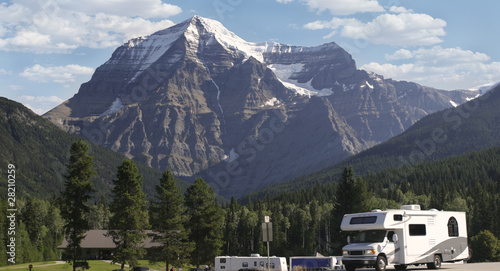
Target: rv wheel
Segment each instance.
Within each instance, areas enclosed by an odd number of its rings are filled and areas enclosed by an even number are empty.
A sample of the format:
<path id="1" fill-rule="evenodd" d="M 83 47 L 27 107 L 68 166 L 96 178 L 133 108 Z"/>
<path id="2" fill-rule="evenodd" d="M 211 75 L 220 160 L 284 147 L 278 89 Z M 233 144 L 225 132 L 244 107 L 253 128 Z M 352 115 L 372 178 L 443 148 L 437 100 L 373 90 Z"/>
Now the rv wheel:
<path id="1" fill-rule="evenodd" d="M 406 270 L 407 269 L 407 265 L 396 265 L 394 266 L 396 270 Z"/>
<path id="2" fill-rule="evenodd" d="M 345 265 L 345 270 L 348 271 L 355 271 L 355 266 L 353 265 Z"/>
<path id="3" fill-rule="evenodd" d="M 434 255 L 434 261 L 432 263 L 428 263 L 427 266 L 430 269 L 439 269 L 441 266 L 441 257 L 438 255 Z"/>
<path id="4" fill-rule="evenodd" d="M 379 255 L 377 258 L 376 264 L 375 265 L 375 269 L 378 271 L 384 271 L 386 270 L 387 262 L 386 258 L 383 256 Z"/>

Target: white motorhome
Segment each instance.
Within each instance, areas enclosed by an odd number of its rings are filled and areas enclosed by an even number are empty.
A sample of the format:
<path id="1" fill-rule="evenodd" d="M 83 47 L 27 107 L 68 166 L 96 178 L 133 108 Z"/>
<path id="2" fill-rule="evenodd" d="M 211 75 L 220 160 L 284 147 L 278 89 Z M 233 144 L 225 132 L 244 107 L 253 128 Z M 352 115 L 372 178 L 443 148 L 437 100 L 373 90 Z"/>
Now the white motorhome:
<path id="1" fill-rule="evenodd" d="M 403 205 L 400 209 L 392 210 L 374 210 L 370 212 L 344 215 L 341 225 L 342 231 L 359 231 L 354 239 L 348 238 L 348 245 L 343 247 L 343 257 L 342 261 L 347 271 L 352 271 L 359 267 L 374 267 L 379 271 L 383 271 L 388 264 L 393 264 L 396 270 L 405 270 L 408 265 L 426 264 L 429 269 L 439 269 L 442 262 L 455 262 L 469 259 L 469 251 L 467 237 L 466 216 L 464 212 L 440 211 L 433 209 L 427 211 L 421 210 L 419 205 Z"/>
<path id="2" fill-rule="evenodd" d="M 215 258 L 215 271 L 238 271 L 257 270 L 261 270 L 265 271 L 268 270 L 268 258 L 261 256 L 258 254 L 253 254 L 249 257 L 239 256 L 219 256 Z M 273 256 L 269 257 L 270 267 L 269 269 L 275 271 L 287 271 L 287 265 L 285 257 L 279 257 Z"/>

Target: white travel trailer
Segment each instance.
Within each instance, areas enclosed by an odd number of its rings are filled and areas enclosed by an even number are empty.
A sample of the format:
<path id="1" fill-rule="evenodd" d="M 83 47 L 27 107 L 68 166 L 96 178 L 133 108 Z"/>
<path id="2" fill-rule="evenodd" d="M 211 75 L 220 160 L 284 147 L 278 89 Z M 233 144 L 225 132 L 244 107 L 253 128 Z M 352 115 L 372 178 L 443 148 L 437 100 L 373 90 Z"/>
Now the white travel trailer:
<path id="1" fill-rule="evenodd" d="M 469 251 L 467 237 L 466 216 L 464 212 L 440 211 L 433 209 L 427 211 L 421 210 L 419 205 L 403 205 L 400 209 L 383 211 L 375 210 L 365 213 L 345 214 L 340 227 L 344 231 L 360 231 L 354 239 L 348 238 L 348 245 L 343 247 L 343 257 L 342 261 L 347 271 L 352 271 L 359 267 L 374 267 L 379 271 L 384 270 L 388 264 L 393 264 L 397 270 L 405 270 L 408 265 L 426 264 L 429 269 L 439 269 L 442 262 L 455 262 L 469 259 Z"/>
<path id="2" fill-rule="evenodd" d="M 268 258 L 261 256 L 258 254 L 253 254 L 249 257 L 235 256 L 219 256 L 215 258 L 215 271 L 238 271 L 257 270 L 261 270 L 265 271 L 268 270 Z M 270 270 L 277 271 L 287 271 L 287 265 L 285 257 L 279 257 L 273 256 L 269 258 L 270 266 Z"/>

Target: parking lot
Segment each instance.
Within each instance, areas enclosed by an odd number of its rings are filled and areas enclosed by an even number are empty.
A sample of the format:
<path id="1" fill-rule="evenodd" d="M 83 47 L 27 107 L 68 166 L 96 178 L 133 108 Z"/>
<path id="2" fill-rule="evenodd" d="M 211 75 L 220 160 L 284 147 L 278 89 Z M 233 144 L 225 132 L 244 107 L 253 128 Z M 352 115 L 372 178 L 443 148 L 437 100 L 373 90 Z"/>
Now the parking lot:
<path id="1" fill-rule="evenodd" d="M 441 269 L 439 270 L 456 270 L 479 271 L 487 271 L 491 270 L 492 271 L 496 271 L 500 270 L 500 262 L 495 262 L 493 263 L 468 263 L 464 264 L 460 263 L 454 264 L 449 264 L 443 263 Z M 420 265 L 422 266 L 408 266 L 407 270 L 430 270 L 424 265 Z M 387 268 L 387 270 L 396 270 L 390 264 Z M 373 269 L 356 269 L 359 270 L 375 270 Z"/>

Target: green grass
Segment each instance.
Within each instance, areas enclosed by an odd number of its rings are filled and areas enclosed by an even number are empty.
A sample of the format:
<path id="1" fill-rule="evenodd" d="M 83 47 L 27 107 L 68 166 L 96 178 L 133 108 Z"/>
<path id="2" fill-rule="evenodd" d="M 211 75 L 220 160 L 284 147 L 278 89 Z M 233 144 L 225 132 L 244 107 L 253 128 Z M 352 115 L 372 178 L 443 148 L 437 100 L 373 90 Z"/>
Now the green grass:
<path id="1" fill-rule="evenodd" d="M 42 262 L 32 263 L 33 267 L 32 271 L 44 270 L 51 271 L 72 271 L 72 266 L 67 263 L 58 264 L 54 261 L 47 262 Z M 111 271 L 115 269 L 119 269 L 121 267 L 118 265 L 113 265 L 109 263 L 97 260 L 91 260 L 87 262 L 89 262 L 90 270 L 101 271 Z M 12 271 L 29 270 L 29 262 L 24 264 L 20 264 L 0 267 L 0 271 Z M 152 270 L 162 270 L 163 265 L 151 264 L 146 260 L 140 260 L 139 263 L 140 266 L 148 266 Z M 186 271 L 193 266 L 182 266 L 183 271 Z M 125 267 L 124 270 L 129 270 L 132 268 Z M 176 271 L 179 269 L 175 268 Z"/>

